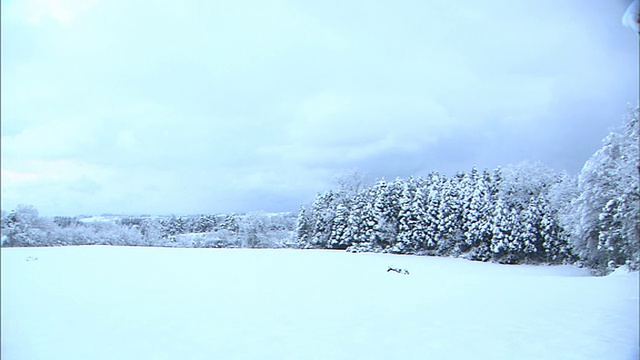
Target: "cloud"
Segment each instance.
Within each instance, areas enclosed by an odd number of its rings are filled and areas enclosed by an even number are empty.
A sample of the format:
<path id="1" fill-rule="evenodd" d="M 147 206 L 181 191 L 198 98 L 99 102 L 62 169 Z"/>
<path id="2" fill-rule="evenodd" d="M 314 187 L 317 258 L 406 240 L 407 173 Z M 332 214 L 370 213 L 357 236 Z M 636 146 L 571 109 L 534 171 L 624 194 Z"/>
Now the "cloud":
<path id="1" fill-rule="evenodd" d="M 30 0 L 23 3 L 16 4 L 17 9 L 14 10 L 25 20 L 32 24 L 40 24 L 43 20 L 48 18 L 63 24 L 68 24 L 75 20 L 81 14 L 89 10 L 95 6 L 98 1 L 88 0 Z"/>
<path id="2" fill-rule="evenodd" d="M 427 97 L 422 98 L 409 94 L 398 94 L 394 96 L 373 93 L 363 94 L 324 91 L 303 100 L 297 110 L 293 119 L 287 126 L 285 144 L 281 144 L 262 150 L 303 163 L 312 163 L 319 160 L 323 162 L 331 161 L 340 163 L 360 160 L 391 150 L 414 151 L 425 144 L 436 142 L 439 136 L 447 132 L 447 124 L 450 120 L 446 109 Z"/>
<path id="3" fill-rule="evenodd" d="M 20 133 L 13 135 L 2 136 L 2 151 L 11 154 L 15 157 L 30 159 L 38 159 L 42 158 L 55 159 L 59 159 L 74 156 L 93 147 L 99 137 L 101 124 L 93 122 L 89 120 L 75 119 L 64 119 L 66 120 L 50 121 L 32 125 L 26 128 Z"/>
<path id="4" fill-rule="evenodd" d="M 69 190 L 76 192 L 87 194 L 94 194 L 100 191 L 104 187 L 97 182 L 85 176 L 84 176 L 79 179 L 70 183 Z"/>
<path id="5" fill-rule="evenodd" d="M 637 98 L 637 38 L 619 24 L 626 2 L 604 3 L 596 0 L 455 2 L 441 0 L 398 4 L 362 2 L 168 2 L 116 1 L 73 1 L 3 2 L 2 105 L 2 202 L 3 208 L 31 202 L 43 213 L 132 211 L 152 213 L 265 210 L 291 208 L 331 186 L 331 177 L 344 168 L 361 168 L 373 178 L 417 175 L 436 169 L 444 173 L 516 163 L 530 158 L 575 172 L 597 147 L 609 128 L 618 124 L 629 101 Z"/>

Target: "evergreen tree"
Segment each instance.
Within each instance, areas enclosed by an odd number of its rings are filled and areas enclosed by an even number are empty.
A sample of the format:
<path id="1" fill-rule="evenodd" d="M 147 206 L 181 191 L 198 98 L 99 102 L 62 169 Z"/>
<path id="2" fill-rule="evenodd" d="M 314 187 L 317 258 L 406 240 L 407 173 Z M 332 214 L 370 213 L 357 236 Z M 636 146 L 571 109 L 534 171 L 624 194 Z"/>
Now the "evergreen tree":
<path id="1" fill-rule="evenodd" d="M 328 191 L 317 195 L 311 207 L 311 218 L 313 222 L 311 239 L 310 244 L 311 247 L 326 248 L 328 244 L 331 232 L 333 220 L 335 216 L 335 206 L 334 204 L 337 197 L 335 193 L 331 191 Z"/>
<path id="2" fill-rule="evenodd" d="M 398 221 L 400 197 L 403 188 L 401 179 L 396 179 L 393 183 L 389 183 L 384 180 L 379 181 L 374 187 L 373 211 L 376 224 L 374 228 L 374 248 L 383 250 L 391 248 L 395 243 L 398 232 Z"/>
<path id="3" fill-rule="evenodd" d="M 236 214 L 232 213 L 232 214 L 226 216 L 220 226 L 221 228 L 229 231 L 234 233 L 238 233 L 240 229 L 238 219 Z"/>
<path id="4" fill-rule="evenodd" d="M 443 183 L 442 190 L 441 200 L 439 204 L 437 216 L 438 222 L 436 233 L 438 234 L 438 245 L 437 254 L 441 256 L 456 255 L 460 254 L 455 252 L 458 242 L 463 241 L 462 221 L 463 219 L 462 208 L 462 204 L 460 195 L 461 181 L 464 175 L 459 174 L 454 177 L 449 179 Z"/>
<path id="5" fill-rule="evenodd" d="M 311 221 L 308 216 L 305 207 L 301 205 L 297 219 L 296 230 L 296 236 L 297 242 L 302 248 L 309 244 L 311 233 Z"/>
<path id="6" fill-rule="evenodd" d="M 351 251 L 372 251 L 374 242 L 376 238 L 375 228 L 377 224 L 377 219 L 374 212 L 372 202 L 373 195 L 371 190 L 360 192 L 354 199 L 348 220 L 348 230 L 347 235 L 351 240 L 354 247 Z"/>
<path id="7" fill-rule="evenodd" d="M 538 200 L 538 206 L 540 211 L 540 215 L 538 228 L 540 233 L 539 236 L 542 243 L 542 248 L 544 251 L 544 261 L 548 263 L 561 263 L 571 258 L 571 248 L 568 242 L 567 236 L 564 230 L 560 225 L 558 220 L 557 213 L 553 211 L 547 198 L 540 196 Z"/>
<path id="8" fill-rule="evenodd" d="M 485 261 L 490 258 L 490 244 L 491 234 L 489 218 L 490 219 L 489 188 L 484 176 L 480 176 L 475 166 L 470 175 L 463 183 L 465 186 L 463 215 L 464 217 L 464 246 L 461 250 L 467 253 L 467 257 L 474 260 L 480 260 Z"/>
<path id="9" fill-rule="evenodd" d="M 416 197 L 416 206 L 422 220 L 420 225 L 424 230 L 423 241 L 420 249 L 428 251 L 429 254 L 435 254 L 443 237 L 441 233 L 441 205 L 443 198 L 443 187 L 446 180 L 435 171 L 430 174 L 428 186 L 419 187 Z"/>
<path id="10" fill-rule="evenodd" d="M 390 251 L 396 253 L 410 252 L 415 251 L 418 239 L 414 238 L 414 232 L 419 225 L 421 214 L 417 213 L 414 205 L 416 189 L 414 180 L 409 178 L 409 181 L 405 182 L 403 188 L 398 204 L 399 208 L 398 215 L 398 231 L 395 243 Z"/>
<path id="11" fill-rule="evenodd" d="M 206 215 L 202 214 L 197 217 L 194 221 L 192 231 L 198 233 L 213 232 L 217 225 L 217 218 L 213 215 Z"/>
<path id="12" fill-rule="evenodd" d="M 346 249 L 350 244 L 350 240 L 348 237 L 348 227 L 349 209 L 342 203 L 337 205 L 335 215 L 332 220 L 331 232 L 329 236 L 327 247 L 335 249 Z"/>
<path id="13" fill-rule="evenodd" d="M 491 227 L 492 235 L 490 248 L 492 252 L 493 260 L 499 262 L 512 264 L 517 262 L 517 254 L 514 254 L 514 250 L 518 250 L 514 246 L 514 223 L 515 217 L 511 215 L 505 203 L 498 197 L 493 207 L 491 222 Z"/>
<path id="14" fill-rule="evenodd" d="M 543 259 L 544 254 L 540 237 L 540 231 L 539 227 L 541 218 L 540 210 L 537 205 L 538 205 L 537 198 L 532 197 L 529 202 L 526 209 L 520 212 L 519 221 L 520 227 L 517 232 L 516 241 L 518 244 L 518 250 L 520 250 L 522 259 L 528 262 L 538 262 Z"/>
<path id="15" fill-rule="evenodd" d="M 492 198 L 496 198 L 501 196 L 501 192 L 502 184 L 504 180 L 504 178 L 501 167 L 497 167 L 497 168 L 493 170 L 493 174 L 491 178 L 490 185 L 490 195 Z"/>

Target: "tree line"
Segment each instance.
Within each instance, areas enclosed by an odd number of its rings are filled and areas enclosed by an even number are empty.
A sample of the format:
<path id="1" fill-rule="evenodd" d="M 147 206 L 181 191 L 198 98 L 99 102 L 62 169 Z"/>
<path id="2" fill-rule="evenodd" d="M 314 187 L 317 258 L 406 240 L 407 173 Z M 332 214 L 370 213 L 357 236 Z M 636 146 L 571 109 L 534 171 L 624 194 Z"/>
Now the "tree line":
<path id="1" fill-rule="evenodd" d="M 388 181 L 383 179 L 362 188 L 361 178 L 354 174 L 339 179 L 339 188 L 318 194 L 310 205 L 301 207 L 298 214 L 280 214 L 208 215 L 155 218 L 131 217 L 109 222 L 86 222 L 74 217 L 41 218 L 33 206 L 21 205 L 9 213 L 3 211 L 1 221 L 2 246 L 117 245 L 171 246 L 176 247 L 290 247 L 313 248 L 461 257 L 469 259 L 510 264 L 527 263 L 580 263 L 604 273 L 624 264 L 636 270 L 640 266 L 639 113 L 635 108 L 626 119 L 622 127 L 611 132 L 603 141 L 603 146 L 588 159 L 577 176 L 556 172 L 542 164 L 526 162 L 488 171 L 475 168 L 448 177 L 435 171 L 426 176 Z"/>
<path id="2" fill-rule="evenodd" d="M 491 172 L 474 168 L 469 172 L 447 177 L 435 172 L 424 178 L 397 179 L 392 182 L 380 180 L 370 187 L 353 194 L 337 191 L 328 191 L 316 197 L 309 209 L 302 208 L 298 217 L 297 236 L 301 247 L 343 249 L 356 252 L 365 251 L 463 257 L 473 260 L 490 260 L 502 263 L 560 263 L 571 259 L 572 251 L 566 233 L 560 225 L 551 201 L 551 191 L 562 179 L 538 164 L 524 163 L 510 168 L 506 179 L 500 167 Z M 537 169 L 536 176 L 525 175 Z"/>
<path id="3" fill-rule="evenodd" d="M 239 247 L 260 248 L 276 248 L 293 246 L 290 242 L 295 225 L 295 214 L 285 213 L 272 214 L 260 213 L 238 214 L 223 214 L 188 216 L 148 217 L 115 217 L 109 221 L 89 221 L 76 217 L 40 217 L 37 210 L 32 205 L 20 205 L 8 213 L 2 212 L 2 246 L 12 247 L 19 246 L 109 245 L 135 246 L 192 247 L 219 248 Z"/>
<path id="4" fill-rule="evenodd" d="M 369 187 L 355 191 L 348 186 L 318 194 L 311 205 L 300 209 L 296 231 L 297 240 L 301 247 L 412 254 L 464 257 L 468 259 L 512 264 L 519 263 L 572 263 L 576 261 L 603 272 L 625 264 L 636 270 L 640 264 L 639 195 L 638 111 L 636 108 L 626 119 L 623 127 L 611 132 L 603 141 L 603 147 L 588 160 L 579 174 L 573 177 L 563 173 L 557 173 L 541 164 L 523 163 L 491 171 L 474 169 L 447 177 L 435 171 L 423 178 L 397 179 L 393 181 L 380 180 Z"/>

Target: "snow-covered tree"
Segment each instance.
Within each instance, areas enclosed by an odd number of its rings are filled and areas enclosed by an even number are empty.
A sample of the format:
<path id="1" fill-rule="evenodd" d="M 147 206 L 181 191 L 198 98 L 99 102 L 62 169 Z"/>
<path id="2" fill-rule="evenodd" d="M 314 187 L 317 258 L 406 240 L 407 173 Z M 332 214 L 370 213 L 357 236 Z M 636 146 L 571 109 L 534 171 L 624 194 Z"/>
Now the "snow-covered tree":
<path id="1" fill-rule="evenodd" d="M 414 180 L 410 179 L 403 183 L 403 188 L 398 203 L 398 230 L 395 243 L 390 250 L 395 253 L 403 253 L 415 251 L 418 246 L 419 238 L 416 238 L 416 230 L 424 234 L 424 229 L 420 221 L 424 218 L 422 213 L 423 209 L 415 203 L 418 199 L 416 197 L 417 188 Z"/>
<path id="2" fill-rule="evenodd" d="M 438 223 L 436 233 L 438 237 L 438 245 L 437 254 L 441 256 L 456 255 L 460 255 L 455 251 L 457 243 L 463 241 L 463 236 L 462 225 L 463 221 L 461 193 L 461 182 L 464 177 L 461 173 L 444 182 L 442 186 L 439 206 L 437 215 Z"/>
<path id="3" fill-rule="evenodd" d="M 477 169 L 474 167 L 468 177 L 462 182 L 464 191 L 463 196 L 463 219 L 464 243 L 459 245 L 461 252 L 466 253 L 466 257 L 475 260 L 487 261 L 491 256 L 490 249 L 490 244 L 491 232 L 489 219 L 491 210 L 490 205 L 490 189 L 485 177 L 480 175 Z"/>
<path id="4" fill-rule="evenodd" d="M 337 205 L 335 215 L 332 220 L 331 233 L 330 231 L 327 247 L 334 249 L 345 249 L 350 246 L 350 240 L 348 237 L 348 227 L 349 209 L 343 204 L 341 203 Z"/>
<path id="5" fill-rule="evenodd" d="M 620 265 L 627 262 L 635 268 L 640 262 L 639 238 L 640 234 L 638 218 L 639 214 L 638 205 L 640 198 L 638 187 L 639 176 L 638 133 L 638 112 L 636 108 L 630 115 L 623 130 L 611 132 L 603 141 L 603 147 L 594 154 L 585 164 L 578 177 L 578 186 L 579 196 L 571 203 L 575 211 L 574 225 L 571 230 L 572 243 L 578 254 L 588 265 L 605 270 L 611 262 Z"/>
<path id="6" fill-rule="evenodd" d="M 493 254 L 492 256 L 494 261 L 505 263 L 516 263 L 517 261 L 516 246 L 514 246 L 515 238 L 514 234 L 515 222 L 515 210 L 510 211 L 502 199 L 498 198 L 493 207 L 491 219 L 491 232 L 492 232 L 490 248 Z"/>
<path id="7" fill-rule="evenodd" d="M 271 247 L 270 240 L 267 234 L 266 218 L 265 215 L 259 212 L 254 212 L 252 213 L 248 213 L 238 220 L 238 237 L 242 247 L 255 248 L 260 248 Z"/>
<path id="8" fill-rule="evenodd" d="M 508 165 L 502 172 L 502 179 L 499 186 L 500 197 L 503 199 L 509 208 L 515 207 L 519 211 L 527 208 L 531 197 L 536 197 L 542 194 L 547 195 L 552 187 L 561 181 L 561 176 L 557 174 L 554 170 L 538 162 L 533 163 L 526 161 L 513 165 Z"/>
<path id="9" fill-rule="evenodd" d="M 567 234 L 560 224 L 557 212 L 553 210 L 549 200 L 543 196 L 539 196 L 537 202 L 540 212 L 539 224 L 538 226 L 540 239 L 542 242 L 542 248 L 544 252 L 544 261 L 548 263 L 560 263 L 572 259 L 571 250 Z"/>
<path id="10" fill-rule="evenodd" d="M 430 254 L 435 254 L 444 235 L 440 233 L 441 223 L 440 212 L 443 194 L 443 186 L 445 181 L 437 172 L 433 172 L 430 176 L 430 181 L 428 186 L 418 188 L 416 195 L 415 206 L 418 213 L 422 212 L 421 216 L 422 220 L 420 223 L 423 239 L 420 246 L 422 250 L 426 250 Z"/>
<path id="11" fill-rule="evenodd" d="M 2 223 L 1 228 L 2 232 L 3 246 L 48 246 L 48 238 L 52 230 L 57 226 L 49 219 L 39 217 L 38 211 L 31 205 L 18 205 L 14 210 L 2 217 Z"/>
<path id="12" fill-rule="evenodd" d="M 140 232 L 142 237 L 141 244 L 147 246 L 159 246 L 162 242 L 163 234 L 162 229 L 162 225 L 158 219 L 144 219 L 140 226 Z"/>
<path id="13" fill-rule="evenodd" d="M 360 192 L 353 200 L 351 209 L 349 213 L 348 224 L 348 231 L 347 235 L 351 240 L 352 246 L 350 251 L 372 251 L 376 236 L 376 232 L 377 218 L 374 211 L 372 201 L 373 197 L 371 189 Z"/>
<path id="14" fill-rule="evenodd" d="M 210 215 L 202 214 L 197 217 L 194 222 L 192 230 L 193 232 L 202 233 L 214 231 L 218 225 L 218 218 L 214 215 Z"/>
<path id="15" fill-rule="evenodd" d="M 235 233 L 237 233 L 239 230 L 238 216 L 234 213 L 227 215 L 221 224 L 220 223 L 220 228 Z"/>
<path id="16" fill-rule="evenodd" d="M 373 212 L 376 219 L 376 224 L 374 228 L 375 236 L 373 247 L 384 250 L 391 248 L 395 243 L 398 232 L 398 216 L 400 209 L 399 205 L 402 192 L 404 186 L 401 179 L 397 179 L 392 183 L 381 180 L 373 186 Z"/>
<path id="17" fill-rule="evenodd" d="M 440 176 L 435 172 L 430 175 L 429 180 L 415 179 L 411 178 L 405 182 L 403 191 L 399 202 L 398 225 L 398 232 L 396 244 L 392 250 L 394 252 L 414 252 L 427 251 L 430 253 L 434 253 L 437 247 L 438 233 L 438 210 L 440 194 Z"/>
<path id="18" fill-rule="evenodd" d="M 317 195 L 311 207 L 312 233 L 309 246 L 314 247 L 326 248 L 328 244 L 331 229 L 335 215 L 335 202 L 338 197 L 337 194 L 332 191 L 328 191 Z"/>
<path id="19" fill-rule="evenodd" d="M 519 221 L 521 225 L 517 232 L 516 239 L 522 252 L 523 260 L 530 262 L 538 262 L 544 260 L 544 253 L 540 228 L 542 214 L 539 204 L 539 197 L 534 197 L 532 196 L 527 206 L 527 208 L 520 212 Z"/>
<path id="20" fill-rule="evenodd" d="M 365 177 L 364 173 L 356 169 L 350 169 L 348 170 L 344 170 L 337 175 L 333 179 L 336 184 L 338 188 L 337 193 L 339 198 L 341 198 L 343 203 L 349 203 L 343 199 L 350 199 L 356 196 L 362 189 L 365 183 Z"/>
<path id="21" fill-rule="evenodd" d="M 301 206 L 298 214 L 296 228 L 296 237 L 297 241 L 300 245 L 302 247 L 306 246 L 309 242 L 311 234 L 311 220 L 308 215 L 305 207 Z"/>

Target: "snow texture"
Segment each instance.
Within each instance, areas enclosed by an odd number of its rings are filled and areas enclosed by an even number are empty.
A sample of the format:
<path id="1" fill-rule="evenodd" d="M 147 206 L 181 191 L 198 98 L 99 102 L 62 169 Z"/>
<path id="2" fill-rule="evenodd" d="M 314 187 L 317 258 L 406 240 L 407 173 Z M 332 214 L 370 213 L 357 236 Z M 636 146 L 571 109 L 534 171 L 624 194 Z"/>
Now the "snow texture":
<path id="1" fill-rule="evenodd" d="M 42 359 L 448 359 L 638 359 L 638 273 L 619 270 L 607 277 L 590 277 L 588 270 L 570 266 L 513 266 L 456 259 L 318 250 L 182 249 L 90 246 L 53 248 L 1 248 L 2 360 Z M 389 266 L 410 270 L 410 277 L 387 272 Z"/>

